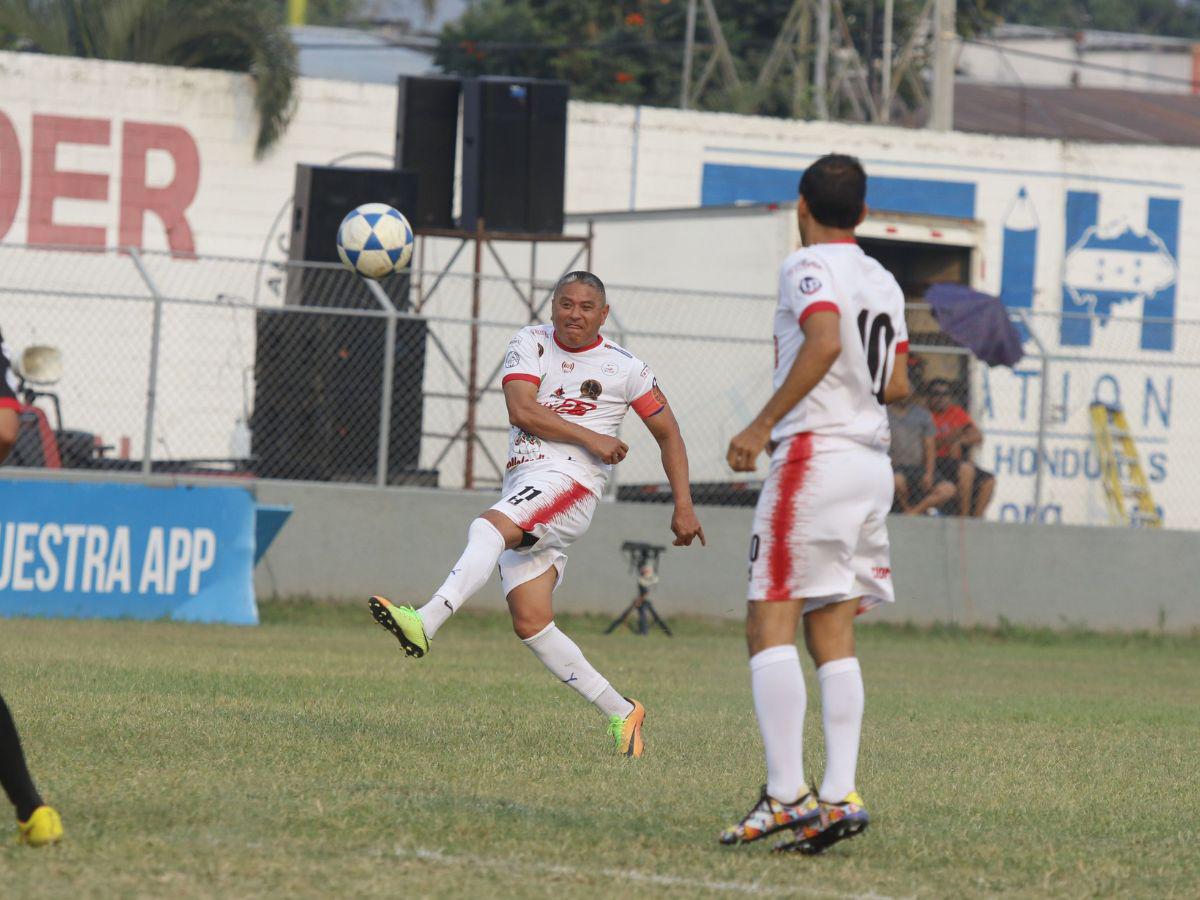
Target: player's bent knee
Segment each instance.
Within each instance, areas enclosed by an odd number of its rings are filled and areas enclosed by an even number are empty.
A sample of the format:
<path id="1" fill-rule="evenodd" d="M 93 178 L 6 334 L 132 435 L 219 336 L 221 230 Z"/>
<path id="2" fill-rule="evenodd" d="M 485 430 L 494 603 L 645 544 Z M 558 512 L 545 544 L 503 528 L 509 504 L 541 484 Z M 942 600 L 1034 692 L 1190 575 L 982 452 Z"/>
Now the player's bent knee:
<path id="1" fill-rule="evenodd" d="M 517 637 L 524 641 L 531 638 L 547 628 L 553 621 L 553 617 L 522 615 L 514 613 L 512 617 L 513 630 Z"/>
<path id="2" fill-rule="evenodd" d="M 500 534 L 504 541 L 506 549 L 512 549 L 518 546 L 525 535 L 522 529 L 510 519 L 503 514 L 495 510 L 489 509 L 484 512 L 472 522 L 471 527 L 475 527 L 476 523 L 483 521 L 492 527 Z"/>

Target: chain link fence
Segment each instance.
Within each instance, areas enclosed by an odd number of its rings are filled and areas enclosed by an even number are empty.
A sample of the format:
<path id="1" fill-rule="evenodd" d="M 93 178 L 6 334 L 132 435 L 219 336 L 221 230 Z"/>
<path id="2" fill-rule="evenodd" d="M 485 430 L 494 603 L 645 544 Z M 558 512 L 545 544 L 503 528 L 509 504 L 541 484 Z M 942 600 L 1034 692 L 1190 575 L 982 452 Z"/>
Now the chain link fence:
<path id="1" fill-rule="evenodd" d="M 504 350 L 515 330 L 547 317 L 551 283 L 430 271 L 374 284 L 337 266 L 0 244 L 0 328 L 18 358 L 22 349 L 45 344 L 61 350 L 62 372 L 53 384 L 38 383 L 39 372 L 27 371 L 25 429 L 9 464 L 344 482 L 493 489 L 503 480 L 509 426 L 500 381 Z M 1088 345 L 1063 346 L 1063 317 L 1038 313 L 1027 320 L 1029 354 L 1014 370 L 985 368 L 944 337 L 927 307 L 915 303 L 907 310 L 915 380 L 922 388 L 942 378 L 985 435 L 970 455 L 975 466 L 996 476 L 988 519 L 1110 525 L 1101 463 L 1092 434 L 1089 406 L 1098 401 L 1124 409 L 1155 501 L 1168 527 L 1200 528 L 1200 475 L 1188 464 L 1198 428 L 1188 404 L 1200 382 L 1200 323 L 1166 322 L 1172 350 L 1142 350 L 1149 327 L 1161 345 L 1164 324 L 1128 317 L 1093 322 Z M 724 465 L 726 443 L 759 409 L 771 392 L 772 297 L 610 286 L 611 314 L 604 333 L 652 366 L 684 429 L 697 503 L 753 505 L 766 463 L 755 478 L 736 476 Z M 631 448 L 609 488 L 617 500 L 670 502 L 656 444 L 635 417 L 629 416 L 621 434 Z"/>

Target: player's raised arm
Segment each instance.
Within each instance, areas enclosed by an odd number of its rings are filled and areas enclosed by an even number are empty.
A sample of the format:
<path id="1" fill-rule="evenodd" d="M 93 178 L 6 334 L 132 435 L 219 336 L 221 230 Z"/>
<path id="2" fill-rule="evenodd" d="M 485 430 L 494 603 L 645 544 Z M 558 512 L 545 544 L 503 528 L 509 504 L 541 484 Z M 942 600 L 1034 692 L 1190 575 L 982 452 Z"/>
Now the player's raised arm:
<path id="1" fill-rule="evenodd" d="M 574 444 L 588 451 L 604 463 L 615 464 L 623 460 L 628 451 L 628 446 L 617 438 L 595 432 L 589 429 L 567 421 L 556 413 L 537 402 L 537 383 L 522 379 L 514 378 L 510 380 L 506 378 L 503 387 L 510 424 L 538 438 Z"/>
<path id="2" fill-rule="evenodd" d="M 678 423 L 664 395 L 655 384 L 650 395 L 658 409 L 642 417 L 647 428 L 659 444 L 663 468 L 672 490 L 674 505 L 671 527 L 676 537 L 674 546 L 690 546 L 693 540 L 698 537 L 702 545 L 706 545 L 706 540 L 701 526 L 695 513 L 690 492 L 689 467 L 686 449 Z"/>
<path id="3" fill-rule="evenodd" d="M 806 316 L 801 325 L 804 341 L 785 379 L 750 425 L 731 440 L 727 455 L 728 464 L 735 471 L 754 472 L 758 456 L 768 444 L 772 428 L 790 412 L 827 374 L 841 352 L 840 317 L 837 311 L 821 309 Z"/>

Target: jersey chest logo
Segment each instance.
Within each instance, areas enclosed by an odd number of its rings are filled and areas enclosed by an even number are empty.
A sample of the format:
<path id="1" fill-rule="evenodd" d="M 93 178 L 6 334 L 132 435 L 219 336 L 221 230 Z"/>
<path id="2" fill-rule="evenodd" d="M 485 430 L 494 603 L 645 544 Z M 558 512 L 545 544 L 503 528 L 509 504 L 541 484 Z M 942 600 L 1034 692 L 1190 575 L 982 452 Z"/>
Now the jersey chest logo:
<path id="1" fill-rule="evenodd" d="M 597 408 L 597 404 L 583 400 L 572 398 L 566 398 L 559 401 L 555 401 L 545 404 L 547 408 L 561 415 L 583 416 Z"/>

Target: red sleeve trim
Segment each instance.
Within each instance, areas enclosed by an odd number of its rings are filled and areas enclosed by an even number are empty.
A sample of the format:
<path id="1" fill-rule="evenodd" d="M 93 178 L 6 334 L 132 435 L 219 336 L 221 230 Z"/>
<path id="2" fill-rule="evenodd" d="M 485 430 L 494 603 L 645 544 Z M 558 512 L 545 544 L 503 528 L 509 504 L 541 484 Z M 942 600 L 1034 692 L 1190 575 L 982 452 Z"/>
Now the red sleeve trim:
<path id="1" fill-rule="evenodd" d="M 0 397 L 0 409 L 11 409 L 19 412 L 21 408 L 20 402 L 16 398 Z"/>
<path id="2" fill-rule="evenodd" d="M 832 312 L 840 316 L 840 311 L 837 305 L 830 301 L 818 301 L 811 304 L 802 311 L 799 317 L 799 323 L 802 327 L 807 318 L 811 315 L 817 312 Z"/>
<path id="3" fill-rule="evenodd" d="M 541 379 L 537 376 L 525 373 L 512 373 L 503 377 L 502 382 L 502 386 L 507 384 L 512 381 L 517 380 L 527 381 L 540 386 Z"/>
<path id="4" fill-rule="evenodd" d="M 897 354 L 909 352 L 909 341 L 902 341 L 897 344 L 896 349 Z"/>
<path id="5" fill-rule="evenodd" d="M 631 407 L 642 419 L 647 419 L 661 412 L 665 407 L 654 395 L 654 390 L 652 389 L 641 396 L 632 402 Z"/>

